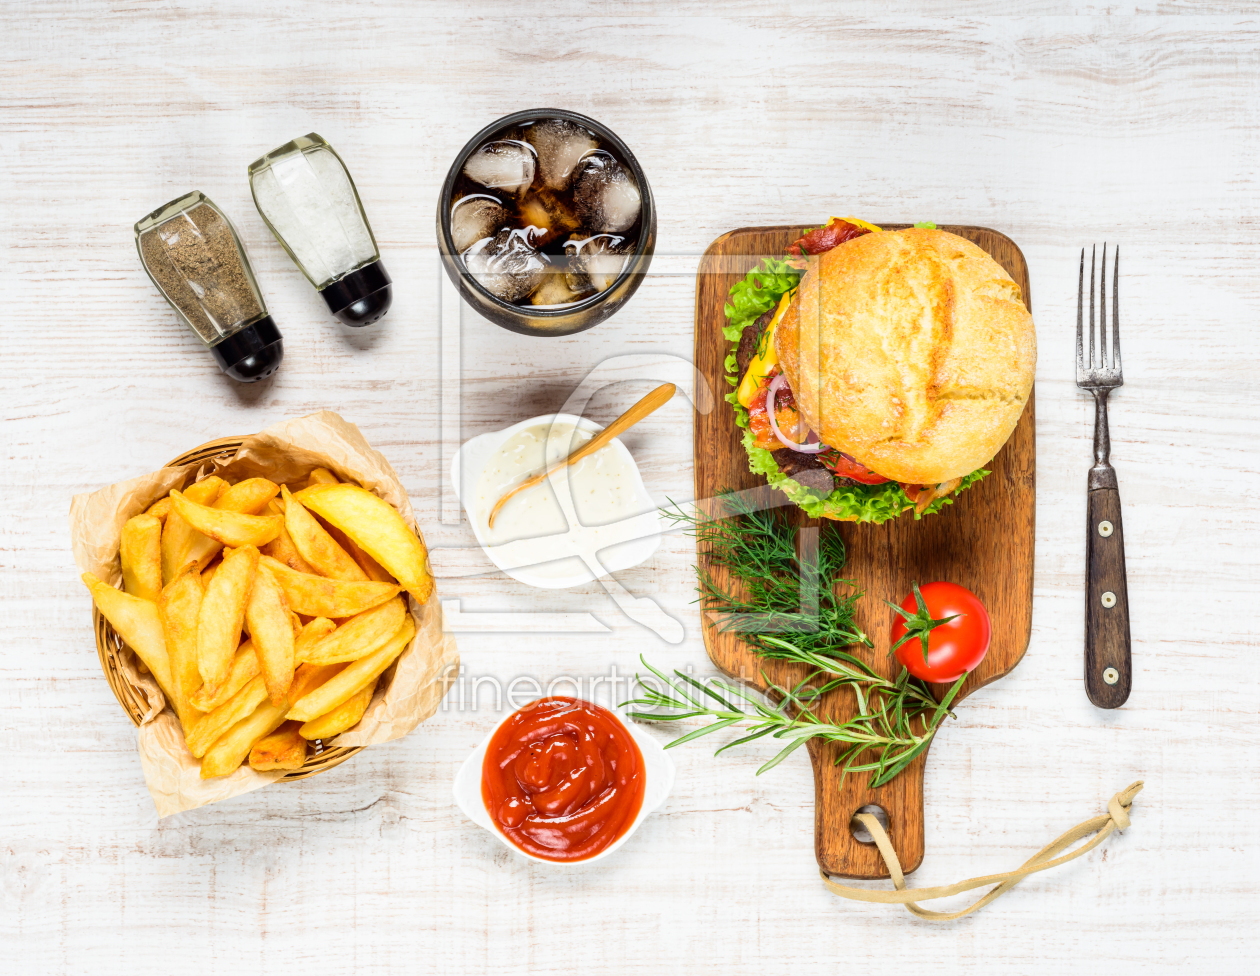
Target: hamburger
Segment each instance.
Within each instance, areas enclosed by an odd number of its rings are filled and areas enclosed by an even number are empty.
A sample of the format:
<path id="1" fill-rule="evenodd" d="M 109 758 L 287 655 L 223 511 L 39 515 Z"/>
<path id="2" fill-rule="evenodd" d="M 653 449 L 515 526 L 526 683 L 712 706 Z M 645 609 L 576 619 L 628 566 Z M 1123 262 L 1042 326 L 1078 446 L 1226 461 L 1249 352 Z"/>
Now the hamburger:
<path id="1" fill-rule="evenodd" d="M 1012 434 L 1032 389 L 1036 357 L 1035 331 L 1018 286 L 1001 266 L 974 243 L 926 224 L 890 232 L 856 218 L 834 218 L 790 244 L 783 260 L 768 259 L 730 289 L 724 334 L 732 343 L 726 362 L 730 395 L 750 467 L 812 517 L 879 523 L 913 511 L 915 519 L 937 512 L 989 472 L 984 468 Z"/>

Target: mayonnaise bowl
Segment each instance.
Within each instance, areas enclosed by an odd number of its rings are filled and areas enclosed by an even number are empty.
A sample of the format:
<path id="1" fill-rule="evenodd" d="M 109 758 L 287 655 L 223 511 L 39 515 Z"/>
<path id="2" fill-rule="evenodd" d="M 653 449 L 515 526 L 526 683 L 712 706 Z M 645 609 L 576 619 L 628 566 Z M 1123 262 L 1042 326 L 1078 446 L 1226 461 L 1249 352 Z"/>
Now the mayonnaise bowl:
<path id="1" fill-rule="evenodd" d="M 642 804 L 631 826 L 619 837 L 602 851 L 582 860 L 564 861 L 552 860 L 536 856 L 518 847 L 502 832 L 485 806 L 482 791 L 483 765 L 488 747 L 499 729 L 518 713 L 512 710 L 492 729 L 461 765 L 453 784 L 453 793 L 456 804 L 469 819 L 495 836 L 498 841 L 522 858 L 558 869 L 580 868 L 611 855 L 629 840 L 647 817 L 663 805 L 672 790 L 676 773 L 675 765 L 663 746 L 644 728 L 627 719 L 622 711 L 613 710 L 613 715 L 633 738 L 642 756 L 645 780 Z"/>
<path id="2" fill-rule="evenodd" d="M 473 437 L 461 447 L 452 461 L 451 480 L 480 545 L 497 568 L 518 581 L 540 588 L 563 588 L 581 585 L 648 560 L 659 547 L 664 526 L 657 506 L 648 493 L 632 456 L 620 439 L 613 439 L 605 448 L 513 498 L 501 510 L 492 529 L 488 524 L 488 512 L 501 495 L 549 462 L 564 457 L 604 428 L 592 421 L 571 414 L 552 414 L 526 420 L 500 431 Z"/>

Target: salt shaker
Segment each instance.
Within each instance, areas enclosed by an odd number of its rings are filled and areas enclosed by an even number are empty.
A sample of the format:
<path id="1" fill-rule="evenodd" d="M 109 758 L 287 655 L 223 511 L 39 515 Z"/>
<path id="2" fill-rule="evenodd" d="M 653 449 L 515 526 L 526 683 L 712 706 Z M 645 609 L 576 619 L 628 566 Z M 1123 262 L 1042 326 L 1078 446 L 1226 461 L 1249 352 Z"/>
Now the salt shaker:
<path id="1" fill-rule="evenodd" d="M 194 191 L 155 210 L 134 225 L 138 254 L 148 275 L 179 316 L 212 353 L 223 372 L 237 381 L 254 382 L 273 374 L 283 359 L 283 339 L 263 300 L 242 243 L 227 216 L 201 192 Z"/>
<path id="2" fill-rule="evenodd" d="M 252 193 L 259 213 L 282 246 L 322 296 L 332 313 L 343 323 L 356 328 L 373 324 L 388 311 L 392 301 L 391 280 L 380 260 L 379 251 L 353 181 L 342 159 L 322 137 L 312 132 L 278 148 L 250 164 L 248 171 Z"/>

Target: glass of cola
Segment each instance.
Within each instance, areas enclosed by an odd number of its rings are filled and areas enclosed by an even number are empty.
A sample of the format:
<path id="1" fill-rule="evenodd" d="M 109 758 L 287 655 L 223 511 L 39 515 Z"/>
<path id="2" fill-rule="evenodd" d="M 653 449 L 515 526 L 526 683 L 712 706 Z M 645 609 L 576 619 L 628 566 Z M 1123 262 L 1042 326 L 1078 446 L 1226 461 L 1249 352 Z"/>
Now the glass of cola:
<path id="1" fill-rule="evenodd" d="M 473 137 L 458 154 L 443 185 L 437 212 L 438 241 L 446 271 L 464 298 L 477 312 L 506 329 L 532 335 L 566 335 L 588 329 L 609 317 L 637 290 L 651 262 L 656 237 L 656 216 L 651 189 L 637 160 L 617 135 L 594 119 L 560 109 L 533 109 L 500 118 Z"/>

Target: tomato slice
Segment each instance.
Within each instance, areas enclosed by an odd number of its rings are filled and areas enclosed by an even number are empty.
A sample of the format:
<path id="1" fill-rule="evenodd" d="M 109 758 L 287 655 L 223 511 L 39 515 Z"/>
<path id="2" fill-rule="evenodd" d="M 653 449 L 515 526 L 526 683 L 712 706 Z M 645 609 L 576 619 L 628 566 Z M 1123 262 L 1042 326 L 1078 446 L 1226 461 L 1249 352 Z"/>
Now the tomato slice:
<path id="1" fill-rule="evenodd" d="M 821 458 L 822 462 L 837 475 L 856 481 L 863 484 L 874 485 L 887 482 L 889 479 L 872 471 L 850 456 L 837 451 L 825 453 Z"/>

